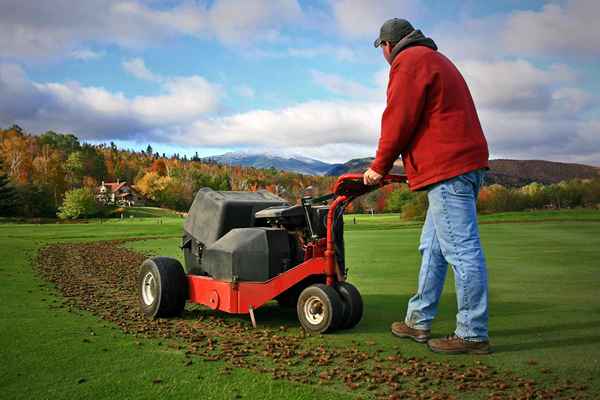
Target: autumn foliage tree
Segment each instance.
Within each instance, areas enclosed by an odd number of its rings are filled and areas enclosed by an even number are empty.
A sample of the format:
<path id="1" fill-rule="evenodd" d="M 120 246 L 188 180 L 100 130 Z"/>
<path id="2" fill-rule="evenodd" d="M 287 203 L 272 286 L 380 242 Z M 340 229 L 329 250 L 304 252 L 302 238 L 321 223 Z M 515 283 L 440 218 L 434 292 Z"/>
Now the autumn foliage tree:
<path id="1" fill-rule="evenodd" d="M 225 165 L 203 160 L 198 156 L 190 158 L 176 154 L 169 157 L 161 157 L 149 149 L 138 151 L 119 149 L 114 143 L 95 145 L 80 142 L 76 136 L 49 131 L 40 135 L 28 134 L 16 125 L 4 130 L 0 129 L 0 159 L 4 165 L 5 187 L 14 188 L 14 215 L 30 217 L 54 217 L 67 192 L 74 189 L 86 188 L 91 192 L 95 191 L 100 182 L 126 181 L 155 204 L 182 211 L 187 211 L 197 191 L 204 186 L 217 190 L 251 191 L 266 189 L 293 203 L 297 202 L 305 187 L 312 186 L 316 195 L 329 193 L 337 177 L 313 176 L 278 170 Z M 600 179 L 590 180 L 575 180 L 553 185 L 530 184 L 522 188 L 512 188 L 495 185 L 482 187 L 478 207 L 483 212 L 511 211 L 546 208 L 600 207 Z M 423 218 L 427 205 L 426 196 L 423 192 L 415 193 L 409 191 L 406 186 L 390 185 L 361 197 L 352 203 L 351 212 L 399 212 L 406 218 Z"/>
<path id="2" fill-rule="evenodd" d="M 89 188 L 80 188 L 68 191 L 65 195 L 65 199 L 61 207 L 59 208 L 58 217 L 62 219 L 75 219 L 85 217 L 93 217 L 100 211 L 96 201 L 94 193 Z"/>

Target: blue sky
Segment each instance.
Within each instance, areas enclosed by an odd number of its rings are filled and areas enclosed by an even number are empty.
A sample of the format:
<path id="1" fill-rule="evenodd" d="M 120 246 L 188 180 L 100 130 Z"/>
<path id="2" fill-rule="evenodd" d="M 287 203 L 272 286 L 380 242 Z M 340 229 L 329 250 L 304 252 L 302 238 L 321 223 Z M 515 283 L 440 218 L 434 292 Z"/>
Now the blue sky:
<path id="1" fill-rule="evenodd" d="M 70 133 L 93 143 L 113 141 L 126 148 L 145 148 L 149 143 L 160 152 L 211 155 L 233 150 L 267 151 L 284 154 L 299 154 L 334 163 L 374 155 L 385 98 L 388 66 L 372 43 L 382 22 L 391 17 L 406 18 L 438 43 L 439 49 L 456 63 L 470 86 L 494 158 L 546 159 L 600 165 L 600 46 L 599 2 L 590 0 L 554 1 L 452 1 L 382 0 L 377 2 L 358 0 L 248 0 L 176 1 L 142 0 L 56 1 L 0 0 L 0 127 L 15 123 L 36 134 L 50 129 Z"/>

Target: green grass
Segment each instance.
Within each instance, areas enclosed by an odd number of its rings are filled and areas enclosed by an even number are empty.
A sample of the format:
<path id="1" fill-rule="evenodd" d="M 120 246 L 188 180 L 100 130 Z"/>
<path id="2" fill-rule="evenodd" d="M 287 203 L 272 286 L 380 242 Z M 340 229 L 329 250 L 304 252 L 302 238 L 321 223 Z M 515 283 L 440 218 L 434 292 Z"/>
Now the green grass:
<path id="1" fill-rule="evenodd" d="M 260 398 L 283 399 L 338 399 L 338 395 L 324 388 L 295 384 L 284 381 L 273 381 L 270 375 L 259 374 L 246 370 L 234 370 L 231 375 L 222 374 L 223 364 L 198 360 L 186 367 L 184 353 L 153 340 L 141 340 L 124 334 L 113 325 L 84 312 L 73 313 L 59 307 L 61 298 L 56 291 L 37 277 L 31 267 L 32 260 L 38 248 L 48 243 L 74 241 L 102 240 L 136 237 L 167 237 L 176 247 L 182 221 L 172 219 L 159 224 L 155 221 L 123 221 L 107 223 L 30 225 L 26 224 L 0 224 L 0 281 L 3 285 L 0 294 L 0 398 L 15 399 L 48 398 L 56 399 L 171 398 L 185 399 L 190 398 L 231 399 L 240 394 L 246 399 Z M 161 383 L 152 383 L 159 378 Z"/>
<path id="2" fill-rule="evenodd" d="M 125 210 L 125 218 L 133 217 L 136 218 L 160 218 L 171 217 L 180 218 L 176 212 L 172 210 L 163 208 L 155 207 L 126 207 Z"/>
<path id="3" fill-rule="evenodd" d="M 485 359 L 489 364 L 543 379 L 540 368 L 549 368 L 556 376 L 577 377 L 588 380 L 600 374 L 600 262 L 600 224 L 573 222 L 546 222 L 537 224 L 493 224 L 481 226 L 481 234 L 488 263 L 490 287 L 490 334 L 495 353 Z M 390 323 L 403 317 L 408 299 L 415 290 L 420 258 L 417 248 L 420 229 L 408 229 L 347 232 L 346 239 L 350 281 L 359 287 L 365 302 L 365 317 L 356 329 L 330 336 L 331 341 L 342 345 L 353 339 L 365 341 L 370 340 L 390 346 L 401 344 L 405 351 L 418 356 L 432 357 L 425 347 L 409 341 L 399 341 L 390 335 L 388 329 Z M 439 335 L 451 334 L 454 330 L 456 307 L 453 275 L 449 272 L 433 333 Z M 170 239 L 130 242 L 129 247 L 148 253 L 172 256 L 182 259 L 176 241 Z M 459 356 L 454 359 L 462 362 L 472 358 Z M 600 382 L 590 382 L 600 391 Z M 530 360 L 538 362 L 537 366 L 527 365 Z"/>
<path id="4" fill-rule="evenodd" d="M 0 281 L 4 283 L 0 295 L 0 344 L 1 348 L 0 389 L 3 398 L 144 398 L 160 396 L 175 398 L 233 398 L 237 392 L 245 398 L 339 398 L 337 394 L 322 388 L 271 380 L 270 376 L 236 369 L 231 376 L 221 374 L 222 365 L 198 360 L 185 368 L 183 354 L 153 340 L 142 340 L 121 333 L 110 324 L 86 313 L 72 313 L 54 307 L 61 298 L 33 273 L 30 259 L 38 248 L 47 243 L 137 237 L 153 238 L 127 244 L 142 252 L 182 257 L 178 248 L 182 221 L 174 217 L 161 220 L 137 219 L 105 223 L 32 225 L 20 224 L 0 224 Z M 556 376 L 590 385 L 592 392 L 600 394 L 600 382 L 593 379 L 600 375 L 600 224 L 562 221 L 568 219 L 597 219 L 597 213 L 569 212 L 531 215 L 509 213 L 501 217 L 504 221 L 557 219 L 557 222 L 483 224 L 481 230 L 490 274 L 490 335 L 496 353 L 480 359 L 487 363 L 543 382 Z M 450 357 L 431 354 L 423 345 L 393 338 L 388 331 L 389 323 L 403 317 L 407 300 L 415 290 L 419 261 L 417 247 L 420 228 L 414 225 L 399 229 L 348 230 L 346 237 L 350 281 L 359 286 L 365 302 L 365 317 L 356 329 L 327 336 L 326 341 L 334 345 L 346 345 L 353 340 L 361 342 L 372 340 L 381 346 L 399 347 L 404 354 L 440 360 Z M 453 331 L 456 310 L 453 280 L 450 272 L 433 331 L 437 336 Z M 273 306 L 257 311 L 259 325 L 296 324 L 294 314 L 271 313 Z M 460 356 L 449 359 L 457 363 L 472 362 L 473 358 Z M 384 215 L 364 218 L 394 219 L 398 216 Z M 162 384 L 152 384 L 153 379 L 162 379 Z M 385 227 L 385 221 L 379 221 L 379 228 Z M 550 373 L 542 373 L 541 368 L 548 368 Z"/>
<path id="5" fill-rule="evenodd" d="M 588 209 L 570 209 L 566 210 L 542 210 L 518 212 L 509 212 L 479 215 L 479 222 L 483 224 L 502 222 L 534 222 L 563 221 L 600 222 L 600 210 Z M 386 214 L 350 214 L 344 216 L 344 222 L 347 230 L 360 230 L 413 228 L 422 225 L 422 221 L 418 220 L 411 220 L 407 221 L 402 219 L 400 214 L 396 213 L 388 213 Z"/>

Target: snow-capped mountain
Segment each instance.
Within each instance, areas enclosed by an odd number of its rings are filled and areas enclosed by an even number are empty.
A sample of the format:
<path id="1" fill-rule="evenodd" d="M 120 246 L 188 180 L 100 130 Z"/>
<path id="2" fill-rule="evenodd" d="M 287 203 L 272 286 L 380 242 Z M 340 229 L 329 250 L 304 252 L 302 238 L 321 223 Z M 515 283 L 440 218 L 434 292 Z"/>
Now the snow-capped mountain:
<path id="1" fill-rule="evenodd" d="M 221 164 L 236 165 L 248 167 L 263 168 L 273 168 L 309 175 L 324 175 L 333 167 L 338 164 L 331 164 L 307 157 L 295 155 L 279 155 L 267 152 L 256 153 L 245 151 L 231 152 L 216 156 L 205 157 L 203 160 L 207 161 L 211 160 Z"/>

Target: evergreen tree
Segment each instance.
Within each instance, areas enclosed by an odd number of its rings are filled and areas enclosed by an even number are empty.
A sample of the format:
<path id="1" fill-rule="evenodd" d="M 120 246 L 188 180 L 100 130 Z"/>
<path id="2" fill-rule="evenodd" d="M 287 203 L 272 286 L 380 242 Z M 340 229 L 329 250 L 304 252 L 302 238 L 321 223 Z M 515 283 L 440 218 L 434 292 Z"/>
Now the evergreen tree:
<path id="1" fill-rule="evenodd" d="M 16 201 L 16 192 L 14 188 L 10 183 L 9 179 L 4 172 L 3 161 L 0 157 L 0 215 L 6 215 L 14 209 Z"/>

